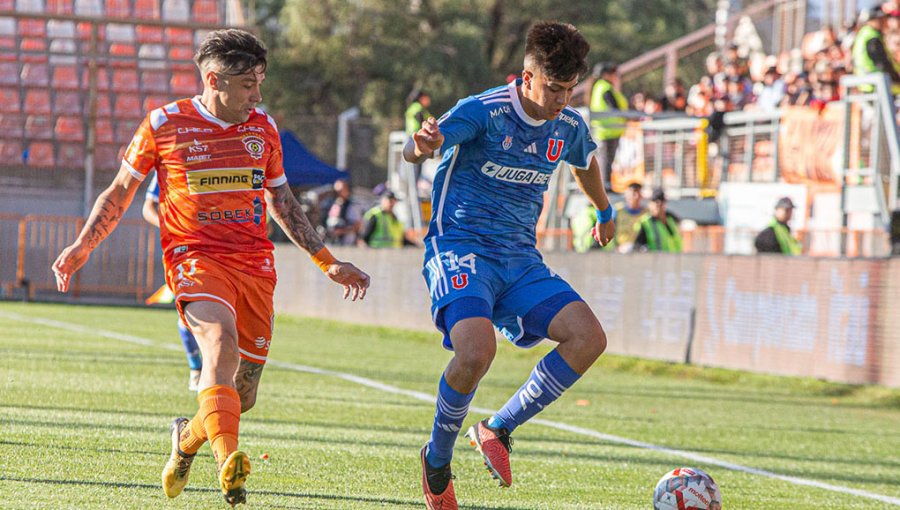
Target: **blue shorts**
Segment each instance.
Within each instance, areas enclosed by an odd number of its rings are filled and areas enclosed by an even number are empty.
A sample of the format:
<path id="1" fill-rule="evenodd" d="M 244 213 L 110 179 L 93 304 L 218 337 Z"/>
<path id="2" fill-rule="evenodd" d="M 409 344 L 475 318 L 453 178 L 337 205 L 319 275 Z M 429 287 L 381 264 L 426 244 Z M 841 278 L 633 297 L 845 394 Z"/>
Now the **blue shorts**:
<path id="1" fill-rule="evenodd" d="M 510 342 L 522 348 L 532 347 L 548 336 L 547 328 L 554 317 L 569 303 L 583 300 L 568 283 L 546 266 L 540 254 L 536 249 L 507 252 L 500 254 L 468 245 L 441 243 L 439 257 L 435 257 L 437 241 L 432 238 L 426 245 L 423 274 L 428 284 L 432 302 L 431 311 L 436 326 L 443 334 L 443 347 L 452 350 L 449 334 L 452 325 L 459 320 L 470 317 L 487 317 Z M 454 309 L 450 325 L 444 313 L 449 305 L 464 298 L 463 309 Z M 488 305 L 478 305 L 481 299 Z"/>

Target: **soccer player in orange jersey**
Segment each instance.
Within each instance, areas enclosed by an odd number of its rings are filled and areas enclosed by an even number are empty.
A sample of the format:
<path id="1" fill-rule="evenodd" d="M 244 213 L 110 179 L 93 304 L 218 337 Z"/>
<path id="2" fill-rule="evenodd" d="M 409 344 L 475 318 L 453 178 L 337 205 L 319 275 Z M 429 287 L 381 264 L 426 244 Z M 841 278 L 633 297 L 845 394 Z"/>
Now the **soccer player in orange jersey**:
<path id="1" fill-rule="evenodd" d="M 143 178 L 155 170 L 160 184 L 160 229 L 168 286 L 175 292 L 177 309 L 196 337 L 204 359 L 198 397 L 199 409 L 193 419 L 179 418 L 172 423 L 172 453 L 162 473 L 163 488 L 168 497 L 178 496 L 186 485 L 194 454 L 209 440 L 218 465 L 220 486 L 229 504 L 245 503 L 245 481 L 250 472 L 249 457 L 237 448 L 240 414 L 252 408 L 272 337 L 275 273 L 271 243 L 266 237 L 266 206 L 294 244 L 310 253 L 314 261 L 331 280 L 343 286 L 345 298 L 364 299 L 370 277 L 350 263 L 338 261 L 327 250 L 291 192 L 283 172 L 281 147 L 275 121 L 255 106 L 262 101 L 260 87 L 265 77 L 267 49 L 259 39 L 244 30 L 229 29 L 211 32 L 202 43 L 194 58 L 204 80 L 202 95 L 181 100 L 151 111 L 137 130 L 113 183 L 100 194 L 86 223 L 75 242 L 63 250 L 52 266 L 60 292 L 66 292 L 72 275 L 86 263 L 92 251 L 112 232 L 129 206 Z"/>

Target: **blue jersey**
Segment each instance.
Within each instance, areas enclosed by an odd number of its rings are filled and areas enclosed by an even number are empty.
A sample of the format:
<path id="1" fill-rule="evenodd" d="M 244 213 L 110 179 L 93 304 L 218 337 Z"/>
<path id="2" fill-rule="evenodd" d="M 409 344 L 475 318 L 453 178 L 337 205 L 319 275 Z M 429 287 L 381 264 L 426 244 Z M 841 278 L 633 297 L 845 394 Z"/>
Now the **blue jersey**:
<path id="1" fill-rule="evenodd" d="M 536 247 L 536 225 L 543 206 L 543 195 L 558 164 L 564 160 L 576 168 L 587 168 L 596 146 L 582 117 L 572 108 L 566 107 L 555 120 L 548 121 L 531 119 L 523 109 L 515 87 L 522 82 L 517 81 L 462 100 L 439 120 L 439 127 L 445 139 L 442 149 L 443 157 L 434 180 L 432 216 L 426 241 L 436 237 L 441 241 L 457 242 L 502 250 Z"/>
<path id="2" fill-rule="evenodd" d="M 159 203 L 159 195 L 160 191 L 156 173 L 154 171 L 150 184 L 149 184 L 146 192 L 145 199 L 151 199 Z"/>

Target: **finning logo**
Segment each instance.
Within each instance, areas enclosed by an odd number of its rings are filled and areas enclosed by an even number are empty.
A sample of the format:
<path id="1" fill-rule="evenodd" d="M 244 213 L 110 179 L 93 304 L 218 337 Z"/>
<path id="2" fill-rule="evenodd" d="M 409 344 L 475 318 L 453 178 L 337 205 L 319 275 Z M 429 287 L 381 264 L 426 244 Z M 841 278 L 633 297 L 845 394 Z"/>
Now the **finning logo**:
<path id="1" fill-rule="evenodd" d="M 252 136 L 247 136 L 242 139 L 245 149 L 249 153 L 252 158 L 257 160 L 262 158 L 262 156 L 265 150 L 265 146 L 264 142 L 260 137 L 251 135 Z"/>
<path id="2" fill-rule="evenodd" d="M 223 192 L 246 191 L 262 189 L 264 180 L 264 170 L 259 168 L 222 168 L 220 169 L 198 170 L 188 171 L 186 175 L 188 187 L 190 194 L 199 194 Z"/>
<path id="3" fill-rule="evenodd" d="M 506 135 L 501 145 L 504 150 L 508 150 L 512 145 L 513 140 L 512 136 Z"/>
<path id="4" fill-rule="evenodd" d="M 452 285 L 454 289 L 459 290 L 465 288 L 468 284 L 468 273 L 459 273 L 461 274 L 453 275 L 451 278 Z"/>
<path id="5" fill-rule="evenodd" d="M 546 155 L 547 159 L 551 162 L 556 162 L 560 158 L 564 144 L 564 139 L 550 138 L 548 142 L 548 149 Z"/>

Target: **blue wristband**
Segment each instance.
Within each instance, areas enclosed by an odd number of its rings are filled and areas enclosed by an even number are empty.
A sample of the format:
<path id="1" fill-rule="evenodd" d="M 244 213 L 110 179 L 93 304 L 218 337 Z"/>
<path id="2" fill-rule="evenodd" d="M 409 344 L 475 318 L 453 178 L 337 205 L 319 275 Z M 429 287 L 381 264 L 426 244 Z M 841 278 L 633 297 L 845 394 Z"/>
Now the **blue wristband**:
<path id="1" fill-rule="evenodd" d="M 596 210 L 596 214 L 597 220 L 600 224 L 606 223 L 612 219 L 614 215 L 614 210 L 610 203 L 604 211 Z"/>

